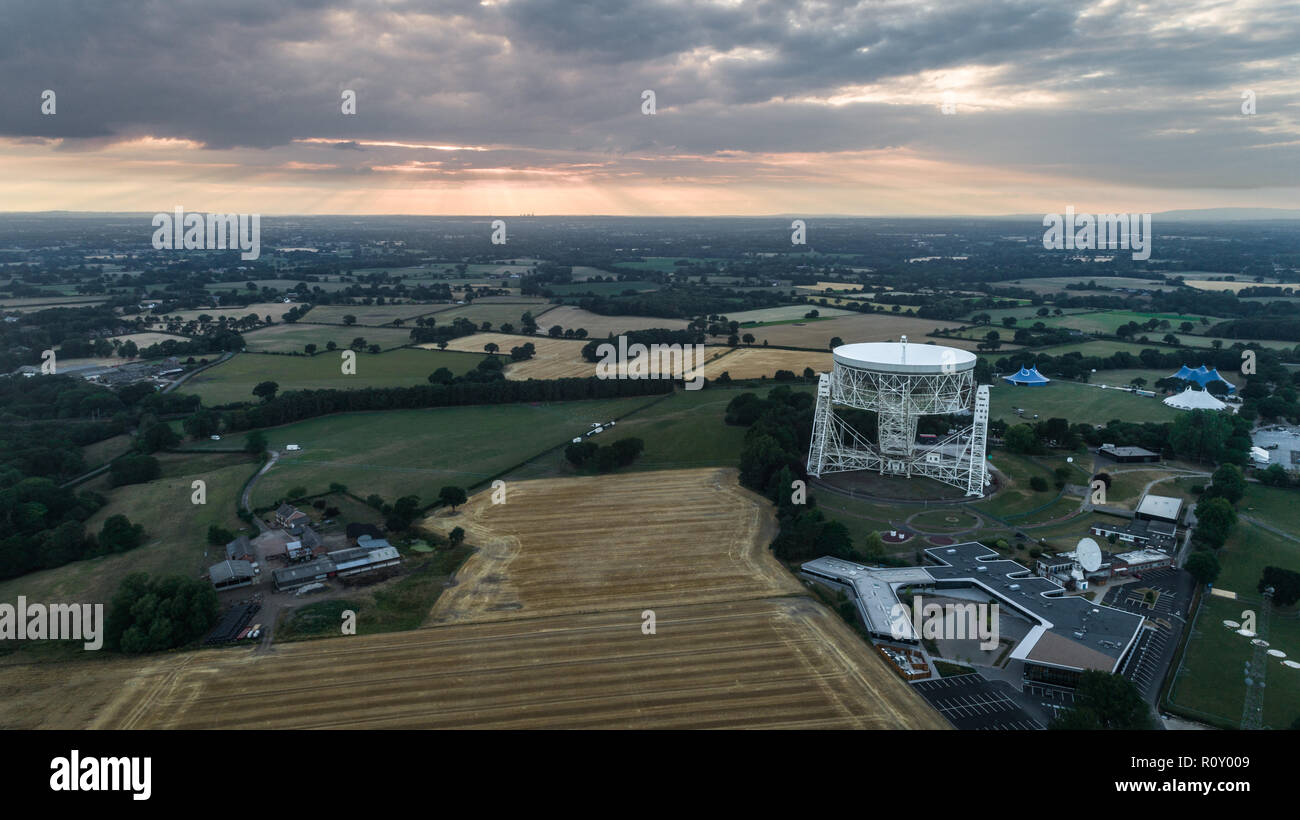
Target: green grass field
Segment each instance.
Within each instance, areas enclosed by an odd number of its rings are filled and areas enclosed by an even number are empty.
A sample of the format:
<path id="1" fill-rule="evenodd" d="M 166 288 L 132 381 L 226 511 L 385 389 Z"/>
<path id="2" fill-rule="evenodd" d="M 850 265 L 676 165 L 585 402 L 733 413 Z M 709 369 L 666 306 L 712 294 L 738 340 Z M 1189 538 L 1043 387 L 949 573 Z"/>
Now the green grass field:
<path id="1" fill-rule="evenodd" d="M 346 347 L 358 336 L 365 338 L 368 344 L 378 344 L 385 350 L 403 346 L 411 343 L 409 328 L 349 327 L 338 325 L 303 323 L 282 323 L 242 334 L 246 349 L 251 352 L 287 353 L 303 351 L 307 343 L 315 343 L 320 351 L 324 351 L 328 342 L 333 341 L 340 347 Z"/>
<path id="2" fill-rule="evenodd" d="M 150 483 L 98 490 L 106 495 L 109 503 L 86 522 L 86 531 L 98 533 L 107 517 L 120 513 L 146 528 L 146 544 L 125 553 L 82 561 L 0 582 L 0 600 L 13 601 L 20 593 L 32 600 L 49 601 L 108 602 L 121 579 L 131 572 L 146 572 L 152 575 L 177 574 L 194 578 L 218 560 L 217 552 L 206 544 L 207 528 L 214 523 L 237 533 L 244 525 L 236 516 L 236 500 L 245 481 L 253 474 L 256 464 L 247 457 L 236 457 L 221 464 L 208 455 L 199 457 L 186 468 L 182 456 L 174 455 L 165 458 L 165 476 Z M 192 504 L 193 480 L 203 480 L 206 485 L 206 505 Z"/>
<path id="3" fill-rule="evenodd" d="M 1034 352 L 1057 357 L 1076 352 L 1088 357 L 1107 357 L 1117 352 L 1128 352 L 1136 356 L 1144 349 L 1157 349 L 1164 353 L 1173 349 L 1163 345 L 1143 344 L 1100 339 L 1038 349 Z"/>
<path id="4" fill-rule="evenodd" d="M 133 445 L 132 437 L 126 434 L 122 434 L 81 447 L 85 468 L 88 471 L 100 466 L 131 449 Z"/>
<path id="5" fill-rule="evenodd" d="M 1100 370 L 1092 374 L 1089 380 L 1090 384 L 1099 385 L 1104 384 L 1110 386 L 1127 386 L 1136 378 L 1144 378 L 1146 382 L 1142 389 L 1153 390 L 1154 381 L 1173 375 L 1174 369 L 1139 369 Z"/>
<path id="6" fill-rule="evenodd" d="M 1233 726 L 1239 725 L 1245 697 L 1243 668 L 1254 652 L 1249 639 L 1222 625 L 1224 620 L 1242 621 L 1242 612 L 1259 606 L 1258 597 L 1252 593 L 1251 598 L 1237 601 L 1214 597 L 1205 597 L 1187 648 L 1185 664 L 1170 691 L 1169 698 L 1174 705 L 1193 710 Z M 1278 659 L 1269 657 L 1268 661 L 1264 705 L 1264 725 L 1276 729 L 1288 728 L 1300 715 L 1300 670 L 1283 666 Z M 1300 621 L 1294 612 L 1285 615 L 1275 612 L 1271 619 L 1268 639 L 1271 646 L 1286 653 L 1289 659 L 1300 659 Z"/>
<path id="7" fill-rule="evenodd" d="M 1300 571 L 1300 544 L 1243 520 L 1238 523 L 1218 557 L 1223 567 L 1214 587 L 1236 593 L 1243 600 L 1233 601 L 1207 596 L 1187 652 L 1186 668 L 1170 694 L 1174 704 L 1212 714 L 1231 723 L 1239 722 L 1244 696 L 1240 670 L 1252 651 L 1248 641 L 1222 625 L 1222 619 L 1241 620 L 1242 610 L 1258 608 L 1261 600 L 1256 588 L 1265 566 L 1278 566 Z M 1257 518 L 1287 532 L 1300 533 L 1300 492 L 1249 484 L 1245 498 L 1238 504 L 1239 515 Z M 1289 669 L 1270 657 L 1265 700 L 1265 722 L 1275 728 L 1285 728 L 1300 715 L 1300 670 Z M 1289 659 L 1300 660 L 1300 620 L 1294 607 L 1287 611 L 1273 610 L 1268 639 L 1273 648 L 1286 652 Z"/>
<path id="8" fill-rule="evenodd" d="M 861 548 L 871 533 L 892 530 L 897 525 L 901 526 L 905 518 L 914 512 L 923 511 L 922 507 L 902 507 L 851 498 L 837 494 L 823 491 L 816 493 L 817 506 L 829 520 L 838 521 L 847 528 L 855 548 Z M 922 539 L 914 539 L 899 545 L 885 544 L 886 551 L 909 556 L 920 546 L 925 546 Z"/>
<path id="9" fill-rule="evenodd" d="M 753 392 L 761 396 L 766 394 L 768 388 L 710 388 L 697 391 L 679 390 L 668 398 L 652 403 L 644 403 L 642 408 L 593 440 L 604 445 L 621 438 L 636 437 L 645 441 L 645 451 L 629 469 L 636 470 L 681 469 L 716 466 L 734 467 L 739 465 L 741 447 L 746 429 L 724 424 L 725 408 L 734 397 L 744 392 Z M 516 479 L 550 477 L 575 474 L 560 452 L 532 462 L 510 475 Z"/>
<path id="10" fill-rule="evenodd" d="M 1064 418 L 1071 423 L 1104 424 L 1111 420 L 1118 419 L 1131 422 L 1161 422 L 1172 421 L 1179 411 L 1164 405 L 1158 398 L 1142 397 L 1125 391 L 1108 389 L 1057 380 L 1043 387 L 1014 386 L 1000 380 L 991 387 L 991 420 L 1001 419 L 1009 424 L 1032 422 L 1034 413 L 1038 415 L 1040 421 L 1055 417 Z M 1025 411 L 1023 417 L 1018 417 L 1012 409 L 1018 407 Z"/>
<path id="11" fill-rule="evenodd" d="M 974 505 L 976 509 L 1000 518 L 1021 514 L 1050 503 L 1056 496 L 1058 492 L 1053 485 L 1054 479 L 1052 469 L 1032 458 L 996 449 L 992 454 L 992 465 L 1011 481 L 1009 485 L 1002 488 L 991 498 Z M 1033 476 L 1040 476 L 1049 483 L 1046 491 L 1035 491 L 1029 486 Z"/>
<path id="12" fill-rule="evenodd" d="M 254 506 L 267 506 L 299 484 L 311 494 L 325 492 L 334 481 L 346 485 L 350 492 L 363 498 L 375 492 L 389 501 L 412 493 L 426 503 L 432 503 L 442 485 L 469 487 L 547 450 L 563 444 L 588 429 L 589 423 L 619 417 L 645 405 L 652 397 L 530 405 L 497 405 L 386 412 L 338 414 L 266 430 L 271 448 L 284 452 L 283 445 L 294 442 L 302 447 L 301 452 L 287 453 L 258 481 L 253 494 Z M 221 445 L 241 447 L 244 435 L 228 436 Z"/>
<path id="13" fill-rule="evenodd" d="M 485 354 L 413 349 L 400 349 L 378 354 L 359 353 L 355 356 L 356 372 L 352 375 L 341 374 L 341 352 L 319 354 L 313 357 L 268 355 L 245 353 L 195 376 L 181 387 L 181 392 L 199 395 L 206 406 L 256 400 L 251 391 L 256 384 L 267 380 L 277 382 L 281 393 L 297 389 L 354 389 L 372 387 L 395 387 L 427 383 L 428 376 L 442 366 L 459 375 L 473 369 Z M 367 329 L 355 329 L 355 335 L 365 337 Z"/>
<path id="14" fill-rule="evenodd" d="M 1143 489 L 1150 481 L 1170 475 L 1167 471 L 1157 469 L 1128 471 L 1141 465 L 1131 464 L 1127 465 L 1116 464 L 1100 468 L 1112 476 L 1112 481 L 1106 493 L 1106 502 L 1107 506 L 1135 507 L 1140 499 Z M 1164 494 L 1165 484 L 1159 484 L 1152 487 L 1152 492 L 1158 495 Z"/>

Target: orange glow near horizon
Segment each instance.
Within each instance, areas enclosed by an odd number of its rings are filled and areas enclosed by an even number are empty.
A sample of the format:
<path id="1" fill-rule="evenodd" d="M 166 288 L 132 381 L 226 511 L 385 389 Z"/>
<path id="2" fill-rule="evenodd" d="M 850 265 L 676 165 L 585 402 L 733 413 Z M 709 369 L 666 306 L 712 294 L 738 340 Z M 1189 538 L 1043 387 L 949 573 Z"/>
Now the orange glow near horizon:
<path id="1" fill-rule="evenodd" d="M 480 168 L 439 150 L 447 159 L 384 159 L 354 152 L 313 153 L 309 159 L 285 149 L 212 151 L 188 141 L 145 138 L 119 143 L 97 151 L 69 151 L 52 142 L 14 141 L 0 144 L 0 208 L 9 211 L 167 211 L 179 204 L 193 210 L 279 214 L 396 214 L 433 215 L 533 213 L 539 215 L 689 216 L 794 214 L 895 215 L 965 215 L 1060 212 L 1068 204 L 1081 211 L 1157 211 L 1170 209 L 1260 204 L 1260 191 L 1155 191 L 1063 175 L 1051 176 L 1006 168 L 960 165 L 905 149 L 827 153 L 751 153 L 732 151 L 712 155 L 636 156 L 573 156 L 571 161 L 546 163 L 485 161 Z"/>

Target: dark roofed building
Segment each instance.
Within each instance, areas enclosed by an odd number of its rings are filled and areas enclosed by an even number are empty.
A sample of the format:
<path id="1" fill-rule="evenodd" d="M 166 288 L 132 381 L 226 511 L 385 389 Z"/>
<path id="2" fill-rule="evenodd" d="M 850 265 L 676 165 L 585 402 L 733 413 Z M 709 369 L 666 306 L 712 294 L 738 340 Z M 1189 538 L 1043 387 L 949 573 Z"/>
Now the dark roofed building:
<path id="1" fill-rule="evenodd" d="M 291 589 L 310 583 L 324 580 L 335 572 L 335 566 L 333 561 L 326 557 L 276 570 L 272 574 L 275 588 L 280 591 Z"/>
<path id="2" fill-rule="evenodd" d="M 1140 447 L 1128 446 L 1117 446 L 1113 444 L 1103 444 L 1099 450 L 1099 452 L 1117 462 L 1124 463 L 1149 462 L 1158 462 L 1161 458 L 1160 454 Z"/>
<path id="3" fill-rule="evenodd" d="M 255 574 L 249 561 L 238 560 L 226 560 L 209 568 L 209 578 L 214 587 L 218 589 L 228 589 L 251 585 Z"/>
<path id="4" fill-rule="evenodd" d="M 323 543 L 322 539 L 319 534 L 308 525 L 304 524 L 301 528 L 301 532 L 297 534 L 303 546 L 314 551 L 322 547 Z"/>
<path id="5" fill-rule="evenodd" d="M 241 535 L 227 544 L 225 550 L 227 560 L 240 560 L 251 561 L 254 557 L 253 550 L 250 540 L 247 535 Z"/>
<path id="6" fill-rule="evenodd" d="M 279 526 L 296 534 L 295 529 L 299 531 L 302 526 L 308 523 L 309 519 L 307 515 L 291 505 L 286 503 L 276 509 L 275 520 Z"/>

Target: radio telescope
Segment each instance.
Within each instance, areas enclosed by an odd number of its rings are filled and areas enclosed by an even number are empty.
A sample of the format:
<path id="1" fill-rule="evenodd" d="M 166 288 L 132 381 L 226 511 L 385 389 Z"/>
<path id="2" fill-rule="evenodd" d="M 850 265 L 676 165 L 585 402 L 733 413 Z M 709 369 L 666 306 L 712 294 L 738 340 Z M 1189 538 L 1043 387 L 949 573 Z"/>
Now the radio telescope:
<path id="1" fill-rule="evenodd" d="M 1084 538 L 1077 543 L 1075 554 L 1076 560 L 1086 572 L 1095 572 L 1100 568 L 1103 556 L 1098 543 L 1094 539 Z"/>
<path id="2" fill-rule="evenodd" d="M 807 471 L 816 478 L 828 473 L 870 470 L 885 475 L 926 476 L 963 489 L 968 496 L 981 496 L 988 479 L 985 462 L 989 408 L 989 386 L 974 383 L 975 356 L 967 351 L 936 345 L 908 345 L 906 335 L 899 342 L 845 344 L 833 349 L 833 371 L 820 374 Z M 918 444 L 916 437 L 919 416 L 973 411 L 973 423 L 932 443 Z M 877 444 L 867 441 L 835 414 L 836 406 L 875 411 L 878 428 Z"/>

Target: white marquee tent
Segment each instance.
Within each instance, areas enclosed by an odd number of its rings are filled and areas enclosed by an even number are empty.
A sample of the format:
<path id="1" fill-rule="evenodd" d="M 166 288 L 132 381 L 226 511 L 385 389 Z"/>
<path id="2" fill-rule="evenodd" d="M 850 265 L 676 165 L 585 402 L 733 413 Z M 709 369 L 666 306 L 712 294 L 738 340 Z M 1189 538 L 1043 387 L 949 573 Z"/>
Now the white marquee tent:
<path id="1" fill-rule="evenodd" d="M 1173 395 L 1165 399 L 1163 403 L 1176 409 L 1193 410 L 1201 409 L 1208 410 L 1221 410 L 1227 407 L 1225 403 L 1216 398 L 1207 391 L 1195 390 L 1189 387 L 1181 393 Z"/>

